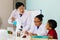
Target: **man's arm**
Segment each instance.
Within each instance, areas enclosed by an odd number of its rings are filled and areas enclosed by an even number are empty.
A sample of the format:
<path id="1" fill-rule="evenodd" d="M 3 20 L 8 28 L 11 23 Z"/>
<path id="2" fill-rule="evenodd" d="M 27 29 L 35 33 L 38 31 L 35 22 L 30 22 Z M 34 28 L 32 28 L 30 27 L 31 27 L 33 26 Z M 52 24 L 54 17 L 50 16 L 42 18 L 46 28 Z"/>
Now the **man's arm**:
<path id="1" fill-rule="evenodd" d="M 14 16 L 14 13 L 15 9 L 11 14 L 11 15 L 8 20 L 8 23 L 11 24 L 13 24 L 11 23 L 15 20 Z"/>

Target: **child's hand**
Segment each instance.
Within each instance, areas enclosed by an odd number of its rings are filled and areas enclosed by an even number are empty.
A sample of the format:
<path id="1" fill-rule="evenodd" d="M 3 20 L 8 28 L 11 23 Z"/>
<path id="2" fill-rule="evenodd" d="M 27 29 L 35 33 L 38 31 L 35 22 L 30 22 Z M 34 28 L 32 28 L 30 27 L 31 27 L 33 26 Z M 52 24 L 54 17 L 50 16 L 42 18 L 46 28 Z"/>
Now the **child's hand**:
<path id="1" fill-rule="evenodd" d="M 53 36 L 48 35 L 48 37 L 49 39 L 53 39 Z"/>

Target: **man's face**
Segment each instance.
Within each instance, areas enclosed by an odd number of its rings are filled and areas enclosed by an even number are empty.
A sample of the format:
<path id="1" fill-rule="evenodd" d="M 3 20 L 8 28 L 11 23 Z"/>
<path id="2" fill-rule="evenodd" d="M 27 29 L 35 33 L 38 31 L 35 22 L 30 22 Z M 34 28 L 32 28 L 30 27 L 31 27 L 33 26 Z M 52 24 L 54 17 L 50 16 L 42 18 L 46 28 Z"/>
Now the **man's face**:
<path id="1" fill-rule="evenodd" d="M 35 17 L 34 22 L 36 26 L 40 26 L 42 22 L 37 18 L 36 19 Z"/>
<path id="2" fill-rule="evenodd" d="M 23 5 L 19 7 L 20 14 L 21 12 L 23 15 L 25 7 Z"/>

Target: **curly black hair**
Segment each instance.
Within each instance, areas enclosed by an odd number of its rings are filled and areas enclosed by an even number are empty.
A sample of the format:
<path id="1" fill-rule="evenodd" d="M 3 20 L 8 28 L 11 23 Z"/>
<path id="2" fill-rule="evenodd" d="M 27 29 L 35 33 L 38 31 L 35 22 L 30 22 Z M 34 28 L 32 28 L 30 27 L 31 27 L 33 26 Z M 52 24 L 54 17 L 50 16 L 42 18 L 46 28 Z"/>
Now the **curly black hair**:
<path id="1" fill-rule="evenodd" d="M 49 26 L 53 29 L 55 29 L 57 26 L 57 22 L 55 20 L 51 19 L 49 21 L 48 19 Z"/>

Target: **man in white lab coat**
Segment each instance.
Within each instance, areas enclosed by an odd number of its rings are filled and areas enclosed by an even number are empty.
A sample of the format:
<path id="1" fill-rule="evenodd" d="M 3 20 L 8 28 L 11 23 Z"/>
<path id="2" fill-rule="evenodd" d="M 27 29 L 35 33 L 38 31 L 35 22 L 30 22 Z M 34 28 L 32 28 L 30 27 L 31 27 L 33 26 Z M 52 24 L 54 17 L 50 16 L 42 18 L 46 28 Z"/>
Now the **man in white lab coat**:
<path id="1" fill-rule="evenodd" d="M 22 29 L 26 30 L 27 31 L 29 29 L 31 20 L 30 17 L 31 17 L 28 11 L 26 11 L 23 3 L 19 2 L 16 3 L 16 8 L 12 13 L 8 20 L 9 25 L 10 24 L 13 24 L 17 26 L 16 29 L 16 31 L 20 31 L 18 30 L 22 31 Z"/>

